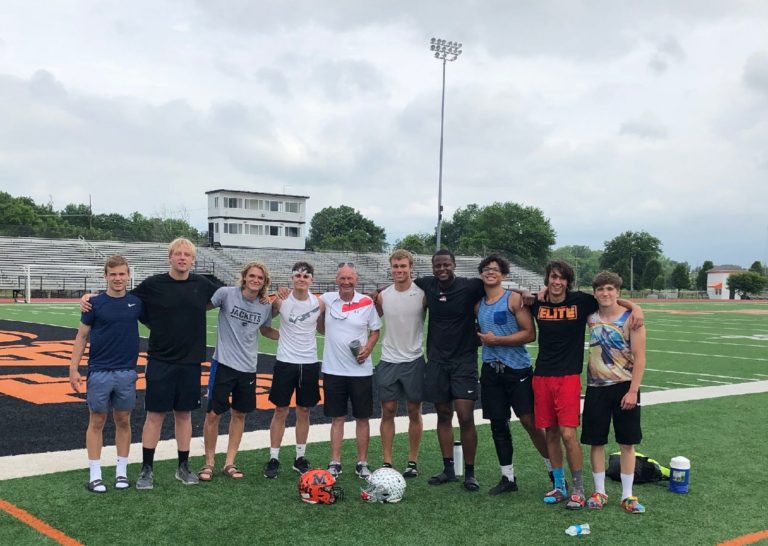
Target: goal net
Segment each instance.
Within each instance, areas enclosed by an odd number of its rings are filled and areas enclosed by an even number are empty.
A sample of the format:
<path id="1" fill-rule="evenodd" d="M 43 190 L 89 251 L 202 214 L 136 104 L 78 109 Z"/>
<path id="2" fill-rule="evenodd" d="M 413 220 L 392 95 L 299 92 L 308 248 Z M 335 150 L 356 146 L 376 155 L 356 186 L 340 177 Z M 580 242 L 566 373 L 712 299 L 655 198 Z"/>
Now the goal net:
<path id="1" fill-rule="evenodd" d="M 107 287 L 104 277 L 104 266 L 70 265 L 56 265 L 26 264 L 17 273 L 14 285 L 14 299 L 28 303 L 42 300 L 79 298 L 84 293 L 104 291 Z M 128 289 L 132 289 L 134 285 L 135 271 L 131 267 Z"/>

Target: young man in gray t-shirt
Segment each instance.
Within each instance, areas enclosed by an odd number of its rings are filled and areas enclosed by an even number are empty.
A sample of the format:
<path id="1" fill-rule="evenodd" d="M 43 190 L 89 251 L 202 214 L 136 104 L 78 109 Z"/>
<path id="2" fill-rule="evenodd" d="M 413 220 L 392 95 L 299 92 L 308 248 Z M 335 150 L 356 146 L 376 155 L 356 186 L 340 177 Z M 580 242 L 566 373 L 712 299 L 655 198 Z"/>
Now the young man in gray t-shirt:
<path id="1" fill-rule="evenodd" d="M 225 464 L 221 473 L 230 478 L 239 479 L 244 475 L 235 465 L 235 459 L 244 430 L 245 415 L 256 408 L 255 382 L 258 351 L 258 332 L 271 339 L 278 339 L 279 331 L 271 327 L 272 316 L 270 303 L 261 303 L 269 284 L 269 274 L 265 265 L 259 262 L 252 262 L 243 267 L 238 287 L 223 287 L 216 291 L 211 300 L 211 308 L 219 307 L 217 344 L 211 366 L 208 388 L 208 406 L 204 426 L 205 464 L 198 473 L 200 481 L 211 481 L 215 468 L 215 451 L 221 415 L 231 408 L 232 412 L 229 429 L 229 440 Z"/>

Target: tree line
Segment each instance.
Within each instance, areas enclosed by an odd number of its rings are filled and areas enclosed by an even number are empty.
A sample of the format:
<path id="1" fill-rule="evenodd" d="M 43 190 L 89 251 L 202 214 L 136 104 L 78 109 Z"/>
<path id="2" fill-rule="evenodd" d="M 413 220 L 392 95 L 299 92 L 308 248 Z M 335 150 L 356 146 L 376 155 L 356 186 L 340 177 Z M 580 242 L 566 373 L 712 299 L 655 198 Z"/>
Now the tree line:
<path id="1" fill-rule="evenodd" d="M 7 193 L 0 191 L 0 235 L 16 237 L 75 238 L 79 236 L 92 240 L 111 240 L 161 242 L 169 242 L 180 235 L 196 242 L 205 241 L 205 234 L 197 230 L 184 219 L 175 218 L 147 217 L 138 212 L 125 216 L 115 213 L 93 214 L 90 206 L 83 204 L 69 204 L 60 210 L 55 210 L 51 203 L 42 205 L 35 203 L 30 197 L 14 197 Z"/>

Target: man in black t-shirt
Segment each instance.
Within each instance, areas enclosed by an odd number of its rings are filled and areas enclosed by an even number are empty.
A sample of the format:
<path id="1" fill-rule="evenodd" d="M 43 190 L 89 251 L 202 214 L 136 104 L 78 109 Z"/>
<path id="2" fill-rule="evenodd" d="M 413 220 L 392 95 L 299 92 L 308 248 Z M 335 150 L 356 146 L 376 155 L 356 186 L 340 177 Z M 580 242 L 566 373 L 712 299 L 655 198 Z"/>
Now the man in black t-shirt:
<path id="1" fill-rule="evenodd" d="M 548 449 L 553 471 L 553 490 L 545 494 L 544 503 L 553 504 L 568 500 L 566 507 L 570 509 L 581 509 L 585 504 L 582 470 L 583 456 L 576 431 L 580 423 L 580 412 L 581 378 L 585 341 L 585 328 L 588 316 L 596 311 L 599 306 L 593 295 L 571 290 L 574 280 L 574 272 L 570 265 L 563 261 L 550 261 L 545 270 L 546 301 L 536 300 L 532 306 L 532 314 L 537 322 L 539 347 L 533 381 L 535 426 L 545 429 Z M 563 452 L 561 441 L 564 446 L 573 481 L 573 494 L 568 497 L 563 468 Z M 625 300 L 620 300 L 619 304 L 632 310 L 635 321 L 642 323 L 642 312 L 639 307 Z"/>
<path id="2" fill-rule="evenodd" d="M 477 434 L 474 422 L 474 407 L 478 392 L 477 347 L 474 313 L 474 306 L 485 293 L 482 279 L 458 277 L 454 276 L 455 258 L 449 250 L 441 249 L 432 256 L 433 276 L 422 277 L 414 280 L 415 284 L 424 291 L 429 313 L 427 341 L 427 361 L 424 384 L 424 399 L 434 403 L 438 418 L 437 431 L 444 464 L 444 470 L 429 480 L 430 486 L 456 481 L 453 457 L 453 431 L 452 422 L 454 407 L 458 418 L 465 465 L 464 487 L 472 492 L 480 489 L 474 474 L 474 461 L 477 445 Z"/>
<path id="3" fill-rule="evenodd" d="M 143 303 L 150 334 L 147 365 L 145 369 L 146 390 L 145 395 L 146 418 L 142 433 L 143 463 L 136 485 L 136 489 L 152 489 L 154 484 L 153 466 L 155 450 L 159 441 L 163 423 L 167 413 L 173 411 L 179 462 L 175 477 L 185 485 L 193 485 L 199 482 L 197 476 L 189 470 L 188 462 L 192 432 L 191 411 L 201 407 L 201 364 L 206 358 L 206 309 L 217 287 L 205 277 L 190 272 L 196 257 L 196 248 L 188 239 L 178 238 L 169 244 L 169 272 L 148 277 L 132 291 Z"/>

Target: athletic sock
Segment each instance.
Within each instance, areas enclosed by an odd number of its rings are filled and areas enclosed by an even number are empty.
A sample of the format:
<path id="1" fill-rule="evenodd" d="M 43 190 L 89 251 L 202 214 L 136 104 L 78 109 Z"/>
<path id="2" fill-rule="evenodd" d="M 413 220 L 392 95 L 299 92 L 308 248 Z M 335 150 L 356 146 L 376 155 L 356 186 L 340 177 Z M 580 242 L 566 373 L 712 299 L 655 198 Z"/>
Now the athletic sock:
<path id="1" fill-rule="evenodd" d="M 127 473 L 128 457 L 123 457 L 117 456 L 116 476 L 120 476 L 127 477 Z"/>
<path id="2" fill-rule="evenodd" d="M 600 493 L 606 495 L 605 486 L 605 471 L 601 472 L 592 472 L 594 482 L 595 492 Z"/>
<path id="3" fill-rule="evenodd" d="M 89 460 L 90 481 L 100 480 L 102 479 L 102 475 L 100 463 L 100 460 Z"/>
<path id="4" fill-rule="evenodd" d="M 551 462 L 552 461 L 548 458 L 545 458 L 543 459 L 548 472 L 552 472 L 553 468 Z"/>
<path id="5" fill-rule="evenodd" d="M 444 468 L 444 472 L 448 473 L 450 472 L 454 472 L 454 462 L 453 458 L 445 458 L 444 456 L 443 460 Z"/>
<path id="6" fill-rule="evenodd" d="M 147 466 L 152 467 L 155 453 L 155 448 L 150 448 L 142 447 L 142 455 L 143 459 L 142 464 Z"/>
<path id="7" fill-rule="evenodd" d="M 176 453 L 178 453 L 178 463 L 180 467 L 183 464 L 188 462 L 189 456 L 190 451 L 180 451 L 180 450 Z"/>
<path id="8" fill-rule="evenodd" d="M 564 492 L 566 491 L 565 480 L 564 475 L 564 471 L 562 467 L 556 468 L 554 466 L 552 470 L 554 479 L 554 487 Z"/>
<path id="9" fill-rule="evenodd" d="M 634 478 L 634 474 L 627 474 L 621 473 L 620 475 L 622 486 L 622 500 L 632 496 L 632 491 Z"/>
<path id="10" fill-rule="evenodd" d="M 306 452 L 306 444 L 296 444 L 296 458 L 304 457 Z"/>
<path id="11" fill-rule="evenodd" d="M 582 469 L 577 471 L 572 471 L 573 489 L 574 494 L 579 494 L 584 495 L 583 482 L 583 473 Z"/>
<path id="12" fill-rule="evenodd" d="M 280 449 L 279 447 L 277 448 L 270 448 L 270 459 L 278 459 L 279 461 L 279 453 Z"/>
<path id="13" fill-rule="evenodd" d="M 502 476 L 503 476 L 507 477 L 509 481 L 514 481 L 514 474 L 513 465 L 509 464 L 511 465 L 505 465 L 501 466 L 501 470 Z"/>
<path id="14" fill-rule="evenodd" d="M 471 478 L 474 477 L 474 464 L 465 464 L 465 479 Z"/>

